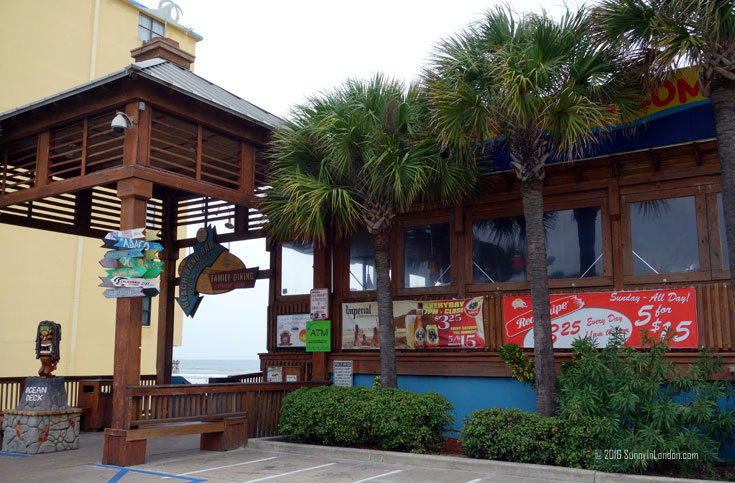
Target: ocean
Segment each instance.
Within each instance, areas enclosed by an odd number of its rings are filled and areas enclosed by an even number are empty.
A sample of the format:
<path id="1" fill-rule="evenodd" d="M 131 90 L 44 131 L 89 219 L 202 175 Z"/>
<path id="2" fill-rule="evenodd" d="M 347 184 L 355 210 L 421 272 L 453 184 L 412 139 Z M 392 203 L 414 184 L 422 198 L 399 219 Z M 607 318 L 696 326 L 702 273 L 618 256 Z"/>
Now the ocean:
<path id="1" fill-rule="evenodd" d="M 247 360 L 225 359 L 220 360 L 204 359 L 179 359 L 179 371 L 173 375 L 184 376 L 191 384 L 199 384 L 208 383 L 209 377 L 224 377 L 230 375 L 246 374 L 260 371 L 260 360 Z"/>

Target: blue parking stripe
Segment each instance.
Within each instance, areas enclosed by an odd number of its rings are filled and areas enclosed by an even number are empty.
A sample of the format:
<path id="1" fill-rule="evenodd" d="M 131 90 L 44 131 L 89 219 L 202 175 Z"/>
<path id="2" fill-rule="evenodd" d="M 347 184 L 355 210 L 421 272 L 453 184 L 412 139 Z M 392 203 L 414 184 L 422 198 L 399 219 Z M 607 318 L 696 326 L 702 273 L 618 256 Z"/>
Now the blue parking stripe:
<path id="1" fill-rule="evenodd" d="M 0 456 L 6 456 L 22 458 L 30 457 L 31 455 L 26 454 L 22 454 L 5 452 L 0 451 Z"/>
<path id="2" fill-rule="evenodd" d="M 170 478 L 184 481 L 190 483 L 199 483 L 207 481 L 206 479 L 200 479 L 158 472 L 125 468 L 110 465 L 96 464 L 92 464 L 89 466 L 104 468 L 108 469 L 119 470 L 107 483 L 117 483 L 126 473 L 137 473 L 157 476 Z"/>

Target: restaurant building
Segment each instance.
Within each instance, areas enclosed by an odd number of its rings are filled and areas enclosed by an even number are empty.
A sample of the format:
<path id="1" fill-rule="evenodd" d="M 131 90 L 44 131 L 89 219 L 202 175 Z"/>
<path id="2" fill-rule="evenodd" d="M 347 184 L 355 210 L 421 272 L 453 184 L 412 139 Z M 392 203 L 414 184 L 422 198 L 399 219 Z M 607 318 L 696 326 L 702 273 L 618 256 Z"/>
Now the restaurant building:
<path id="1" fill-rule="evenodd" d="M 695 71 L 689 68 L 652 94 L 634 130 L 618 130 L 574 162 L 558 159 L 548 165 L 544 193 L 546 239 L 552 318 L 557 364 L 569 358 L 572 339 L 593 334 L 603 345 L 612 327 L 621 327 L 631 344 L 639 343 L 641 328 L 658 337 L 667 329 L 675 332 L 670 355 L 679 364 L 694 362 L 699 346 L 713 349 L 725 359 L 725 370 L 719 377 L 731 379 L 726 367 L 735 365 L 735 321 L 722 214 L 722 190 L 713 117 L 709 101 L 701 95 Z M 457 424 L 472 410 L 496 406 L 535 410 L 535 397 L 532 388 L 515 380 L 497 354 L 500 346 L 511 341 L 529 349 L 533 344 L 525 232 L 519 185 L 499 150 L 492 155 L 498 170 L 484 182 L 484 194 L 459 206 L 421 205 L 398 215 L 392 235 L 391 277 L 394 306 L 399 387 L 422 392 L 436 389 L 456 405 Z M 345 238 L 332 237 L 326 246 L 314 247 L 307 243 L 285 243 L 272 247 L 271 266 L 277 275 L 269 296 L 268 353 L 261 356 L 263 367 L 292 367 L 305 379 L 331 378 L 335 361 L 351 361 L 356 385 L 371 385 L 380 371 L 374 256 L 366 233 L 357 233 Z M 328 288 L 331 352 L 307 352 L 304 341 L 310 309 L 309 290 Z M 416 340 L 416 326 L 423 325 L 426 342 Z"/>

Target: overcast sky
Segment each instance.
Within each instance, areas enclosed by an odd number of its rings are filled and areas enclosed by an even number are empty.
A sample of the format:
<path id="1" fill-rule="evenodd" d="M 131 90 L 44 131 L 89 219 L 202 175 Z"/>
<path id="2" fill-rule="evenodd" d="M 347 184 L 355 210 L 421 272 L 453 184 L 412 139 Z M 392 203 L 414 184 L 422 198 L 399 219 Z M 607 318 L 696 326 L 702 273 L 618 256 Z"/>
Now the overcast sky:
<path id="1" fill-rule="evenodd" d="M 486 10 L 504 2 L 465 0 L 442 1 L 384 0 L 363 1 L 337 0 L 286 1 L 204 0 L 175 0 L 184 13 L 178 22 L 204 37 L 196 46 L 195 73 L 275 115 L 286 117 L 291 106 L 339 85 L 347 78 L 368 78 L 378 72 L 409 82 L 416 79 L 436 43 L 481 18 Z M 258 353 L 266 350 L 267 281 L 258 281 L 255 289 L 237 290 L 225 295 L 205 296 L 194 319 L 185 318 L 182 347 L 175 348 L 174 357 L 181 359 L 256 359 Z M 238 243 L 235 252 L 249 266 L 267 267 L 268 258 L 264 251 L 264 241 Z M 555 15 L 564 10 L 562 1 L 514 0 L 511 5 L 519 12 L 546 10 Z M 141 0 L 147 7 L 157 8 L 158 0 Z"/>

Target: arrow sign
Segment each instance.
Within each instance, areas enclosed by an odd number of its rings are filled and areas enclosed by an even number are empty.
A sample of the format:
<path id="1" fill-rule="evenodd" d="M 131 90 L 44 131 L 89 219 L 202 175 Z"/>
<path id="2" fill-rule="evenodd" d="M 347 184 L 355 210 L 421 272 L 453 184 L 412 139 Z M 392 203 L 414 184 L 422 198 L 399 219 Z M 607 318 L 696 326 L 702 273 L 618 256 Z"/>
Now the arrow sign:
<path id="1" fill-rule="evenodd" d="M 153 241 L 158 240 L 160 235 L 160 231 L 156 230 L 146 230 L 145 233 L 145 240 L 148 241 Z"/>
<path id="2" fill-rule="evenodd" d="M 112 258 L 104 258 L 99 261 L 99 262 L 102 267 L 110 269 L 115 269 L 120 267 L 120 265 L 116 259 Z"/>
<path id="3" fill-rule="evenodd" d="M 112 232 L 108 232 L 104 239 L 132 238 L 136 239 L 140 238 L 144 238 L 144 234 L 145 228 L 137 228 L 135 229 L 127 230 Z"/>
<path id="4" fill-rule="evenodd" d="M 124 277 L 140 277 L 144 275 L 147 271 L 146 267 L 134 267 L 130 268 L 125 268 L 113 270 L 106 270 L 108 277 L 115 277 L 119 276 Z"/>
<path id="5" fill-rule="evenodd" d="M 144 275 L 142 276 L 146 279 L 157 278 L 163 271 L 159 264 L 159 266 L 148 268 Z"/>
<path id="6" fill-rule="evenodd" d="M 114 246 L 121 248 L 136 248 L 146 250 L 150 250 L 163 251 L 163 246 L 159 243 L 151 241 L 138 240 L 130 238 L 119 238 Z"/>
<path id="7" fill-rule="evenodd" d="M 158 295 L 159 291 L 154 288 L 147 288 L 145 289 L 129 287 L 125 287 L 123 288 L 111 288 L 104 291 L 103 295 L 107 298 L 114 298 L 137 297 L 148 296 L 150 297 Z"/>
<path id="8" fill-rule="evenodd" d="M 143 257 L 143 250 L 136 248 L 137 249 L 115 250 L 106 252 L 104 256 L 105 258 L 118 259 L 124 257 L 132 258 Z"/>
<path id="9" fill-rule="evenodd" d="M 141 258 L 122 257 L 119 260 L 120 265 L 123 267 L 144 267 L 148 269 L 162 266 L 163 262 L 155 260 L 145 260 Z M 111 268 L 116 268 L 115 266 Z"/>
<path id="10" fill-rule="evenodd" d="M 144 256 L 145 260 L 155 260 L 157 256 L 158 250 L 154 248 L 154 249 L 149 250 L 145 250 L 145 254 Z"/>
<path id="11" fill-rule="evenodd" d="M 149 280 L 138 278 L 127 278 L 119 276 L 110 278 L 106 277 L 99 277 L 102 281 L 99 287 L 125 287 L 148 288 L 159 288 L 159 280 Z"/>
<path id="12" fill-rule="evenodd" d="M 115 248 L 116 240 L 114 239 L 110 239 L 106 238 L 102 240 L 103 242 L 102 248 L 110 249 L 111 248 Z"/>

